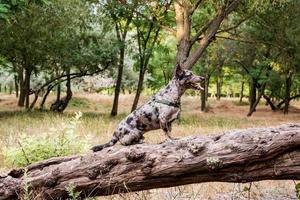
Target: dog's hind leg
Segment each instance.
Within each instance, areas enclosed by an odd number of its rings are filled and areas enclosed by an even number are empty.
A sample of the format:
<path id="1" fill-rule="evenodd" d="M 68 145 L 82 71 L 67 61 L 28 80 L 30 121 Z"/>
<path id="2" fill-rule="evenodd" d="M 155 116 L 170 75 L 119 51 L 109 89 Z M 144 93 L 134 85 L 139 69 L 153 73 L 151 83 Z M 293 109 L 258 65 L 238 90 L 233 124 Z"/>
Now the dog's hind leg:
<path id="1" fill-rule="evenodd" d="M 131 130 L 129 133 L 124 134 L 123 136 L 119 138 L 119 140 L 121 144 L 126 146 L 128 145 L 132 145 L 137 144 L 141 142 L 142 142 L 142 141 L 144 137 L 143 138 L 143 134 L 140 130 L 136 129 Z"/>

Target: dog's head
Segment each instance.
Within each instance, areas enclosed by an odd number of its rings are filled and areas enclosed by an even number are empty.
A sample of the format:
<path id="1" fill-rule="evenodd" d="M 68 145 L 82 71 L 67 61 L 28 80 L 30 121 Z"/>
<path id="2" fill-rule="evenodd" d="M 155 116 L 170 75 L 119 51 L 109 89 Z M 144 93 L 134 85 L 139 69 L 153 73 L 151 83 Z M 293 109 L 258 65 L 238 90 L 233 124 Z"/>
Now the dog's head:
<path id="1" fill-rule="evenodd" d="M 193 75 L 192 71 L 184 69 L 178 64 L 176 64 L 175 77 L 181 88 L 182 87 L 183 87 L 187 89 L 202 90 L 204 90 L 204 88 L 200 86 L 200 83 L 203 81 L 205 81 L 205 77 Z"/>

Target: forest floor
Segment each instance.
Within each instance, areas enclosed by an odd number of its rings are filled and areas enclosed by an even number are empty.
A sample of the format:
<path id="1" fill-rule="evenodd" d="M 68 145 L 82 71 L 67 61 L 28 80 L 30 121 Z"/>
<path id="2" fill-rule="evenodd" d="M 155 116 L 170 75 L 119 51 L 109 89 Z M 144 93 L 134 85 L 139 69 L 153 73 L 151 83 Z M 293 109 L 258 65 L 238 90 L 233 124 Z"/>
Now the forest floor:
<path id="1" fill-rule="evenodd" d="M 121 95 L 119 107 L 119 116 L 112 118 L 109 116 L 112 104 L 113 96 L 86 93 L 84 94 L 76 94 L 69 106 L 64 114 L 56 114 L 44 111 L 45 112 L 36 111 L 26 112 L 16 107 L 17 99 L 12 95 L 0 94 L 0 172 L 10 167 L 3 160 L 1 147 L 8 147 L 15 144 L 20 136 L 25 134 L 33 137 L 56 127 L 61 123 L 69 121 L 76 111 L 80 111 L 83 113 L 82 122 L 79 126 L 76 132 L 82 136 L 90 136 L 89 139 L 90 146 L 106 142 L 110 139 L 114 129 L 117 125 L 119 121 L 129 113 L 133 97 L 132 95 Z M 238 103 L 238 99 L 228 99 L 224 98 L 219 101 L 212 99 L 208 99 L 208 111 L 204 113 L 200 111 L 200 102 L 199 97 L 186 96 L 182 98 L 182 112 L 180 120 L 174 123 L 172 129 L 172 134 L 176 137 L 183 137 L 191 135 L 204 134 L 202 135 L 221 133 L 228 129 L 232 129 L 275 126 L 286 123 L 300 122 L 300 102 L 296 101 L 292 102 L 291 108 L 289 114 L 285 115 L 280 111 L 276 112 L 272 112 L 270 108 L 261 103 L 252 117 L 246 117 L 249 105 L 247 105 L 246 100 L 242 104 Z M 252 199 L 296 199 L 295 186 L 295 182 L 291 180 L 285 181 L 263 181 L 252 183 L 241 184 L 225 183 L 205 183 L 189 185 L 164 189 L 155 189 L 146 191 L 98 198 L 101 199 L 159 199 L 163 200 L 210 199 Z M 164 140 L 165 136 L 161 130 L 145 133 L 146 143 L 158 143 Z M 146 97 L 142 97 L 141 103 L 148 99 Z M 51 96 L 49 101 L 53 100 L 55 96 Z"/>

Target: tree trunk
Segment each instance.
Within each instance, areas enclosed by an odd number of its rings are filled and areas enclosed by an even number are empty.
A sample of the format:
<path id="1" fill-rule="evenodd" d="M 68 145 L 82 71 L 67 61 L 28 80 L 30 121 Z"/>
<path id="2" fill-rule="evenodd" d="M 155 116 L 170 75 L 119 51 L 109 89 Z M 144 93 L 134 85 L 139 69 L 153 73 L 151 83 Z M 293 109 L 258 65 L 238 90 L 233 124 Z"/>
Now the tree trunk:
<path id="1" fill-rule="evenodd" d="M 40 105 L 40 109 L 41 111 L 44 107 L 44 105 L 48 96 L 53 88 L 53 86 L 51 85 L 49 85 L 45 94 L 44 95 L 44 96 Z"/>
<path id="2" fill-rule="evenodd" d="M 32 102 L 29 107 L 29 108 L 31 111 L 34 107 L 37 101 L 39 92 L 37 91 L 35 91 L 34 94 L 34 98 Z"/>
<path id="3" fill-rule="evenodd" d="M 254 78 L 252 78 L 252 80 L 250 84 L 249 99 L 250 106 L 249 110 L 250 112 L 252 108 L 256 101 L 256 96 L 257 82 L 258 80 Z M 255 109 L 254 110 L 255 112 Z"/>
<path id="4" fill-rule="evenodd" d="M 137 107 L 139 100 L 141 94 L 143 89 L 144 76 L 145 72 L 143 68 L 140 69 L 138 84 L 136 93 L 133 103 L 131 110 L 132 113 Z"/>
<path id="5" fill-rule="evenodd" d="M 121 88 L 122 78 L 123 74 L 124 62 L 125 50 L 125 46 L 123 45 L 120 49 L 119 61 L 118 66 L 118 72 L 116 86 L 115 85 L 114 99 L 112 108 L 111 112 L 111 116 L 116 116 L 118 112 L 118 104 L 119 96 Z"/>
<path id="6" fill-rule="evenodd" d="M 19 79 L 20 93 L 18 101 L 18 106 L 20 107 L 24 107 L 25 101 L 25 97 L 26 93 L 25 95 L 24 85 L 24 81 L 23 68 L 21 69 L 19 69 L 18 74 Z"/>
<path id="7" fill-rule="evenodd" d="M 266 83 L 265 83 L 261 86 L 260 91 L 256 100 L 250 109 L 249 113 L 247 115 L 249 118 L 253 113 L 254 112 L 255 112 L 257 106 L 260 101 L 261 98 L 264 94 L 265 89 L 266 85 Z"/>
<path id="8" fill-rule="evenodd" d="M 271 105 L 270 106 L 272 110 L 272 111 L 276 111 L 276 106 L 275 106 L 270 98 L 271 97 L 269 97 L 264 94 L 263 96 L 267 102 L 269 104 L 267 105 Z"/>
<path id="9" fill-rule="evenodd" d="M 25 69 L 25 77 L 24 82 L 24 86 L 23 90 L 24 88 L 25 102 L 25 107 L 28 108 L 29 108 L 30 98 L 29 100 L 30 94 L 30 78 L 32 70 L 30 69 Z"/>
<path id="10" fill-rule="evenodd" d="M 203 89 L 205 90 L 201 90 L 200 92 L 201 96 L 200 94 L 201 98 L 201 111 L 204 112 L 206 111 L 206 81 L 205 83 L 201 82 L 201 87 L 205 88 Z"/>
<path id="11" fill-rule="evenodd" d="M 60 82 L 57 86 L 57 92 L 56 101 L 59 101 L 61 96 L 61 85 Z"/>
<path id="12" fill-rule="evenodd" d="M 116 116 L 118 112 L 118 106 L 119 96 L 121 88 L 122 79 L 123 73 L 124 64 L 125 52 L 125 45 L 128 29 L 132 19 L 132 16 L 127 16 L 127 18 L 125 26 L 122 32 L 121 24 L 120 26 L 119 23 L 115 22 L 115 28 L 118 41 L 120 43 L 119 52 L 118 71 L 117 80 L 115 88 L 113 104 L 111 112 L 111 116 Z"/>
<path id="13" fill-rule="evenodd" d="M 72 98 L 73 92 L 72 94 L 71 85 L 71 79 L 69 74 L 67 77 L 66 88 L 67 88 L 66 95 L 66 96 L 58 101 L 56 101 L 51 105 L 50 110 L 56 112 L 62 113 L 67 107 L 69 103 L 69 102 Z M 70 70 L 68 73 L 70 74 Z"/>
<path id="14" fill-rule="evenodd" d="M 209 87 L 210 75 L 208 75 L 206 76 L 205 85 L 205 100 L 208 101 L 209 89 L 208 91 Z"/>
<path id="15" fill-rule="evenodd" d="M 242 81 L 242 84 L 240 94 L 240 99 L 239 101 L 241 104 L 244 96 L 244 81 Z"/>
<path id="16" fill-rule="evenodd" d="M 139 67 L 140 65 L 138 84 L 136 93 L 131 110 L 132 113 L 137 107 L 141 93 L 142 93 L 143 87 L 144 77 L 147 70 L 148 66 L 153 50 L 158 38 L 160 30 L 160 27 L 155 28 L 154 24 L 152 22 L 149 27 L 146 35 L 146 39 L 143 39 L 144 37 L 142 32 L 138 26 L 137 27 L 138 46 L 139 52 Z M 154 35 L 152 39 L 150 38 L 152 32 Z M 149 44 L 150 46 L 147 45 Z"/>
<path id="17" fill-rule="evenodd" d="M 16 98 L 20 97 L 19 96 L 19 89 L 18 78 L 15 74 L 14 78 L 15 90 L 16 94 Z"/>
<path id="18" fill-rule="evenodd" d="M 138 191 L 156 188 L 160 188 L 197 183 L 214 181 L 219 182 L 236 182 L 240 183 L 264 180 L 275 180 L 300 179 L 300 124 L 290 124 L 269 128 L 262 128 L 227 131 L 223 134 L 212 136 L 192 136 L 159 144 L 141 144 L 129 146 L 116 146 L 108 148 L 96 153 L 89 153 L 82 155 L 66 157 L 54 158 L 29 165 L 25 177 L 22 169 L 15 169 L 6 174 L 0 175 L 0 200 L 15 199 L 22 196 L 23 183 L 26 182 L 32 195 L 31 199 L 68 199 L 67 187 L 74 186 L 73 192 L 80 191 L 81 198 L 102 195 L 108 195 Z"/>
<path id="19" fill-rule="evenodd" d="M 284 114 L 288 114 L 289 105 L 290 99 L 289 101 L 290 97 L 292 82 L 292 78 L 290 74 L 286 79 L 285 95 L 285 101 L 284 110 Z"/>
<path id="20" fill-rule="evenodd" d="M 217 76 L 216 91 L 217 91 L 216 96 L 217 100 L 220 100 L 221 98 L 221 93 L 222 81 L 222 77 L 221 72 L 222 74 L 222 68 L 220 67 L 218 67 L 217 72 Z"/>

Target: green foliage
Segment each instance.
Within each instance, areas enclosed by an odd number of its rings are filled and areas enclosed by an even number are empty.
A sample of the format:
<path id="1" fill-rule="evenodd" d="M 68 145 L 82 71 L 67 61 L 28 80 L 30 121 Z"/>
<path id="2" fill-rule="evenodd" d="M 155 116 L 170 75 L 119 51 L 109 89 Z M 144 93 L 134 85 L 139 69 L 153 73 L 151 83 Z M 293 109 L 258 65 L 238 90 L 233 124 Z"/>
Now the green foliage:
<path id="1" fill-rule="evenodd" d="M 296 183 L 298 184 L 295 184 L 295 190 L 297 198 L 300 198 L 300 183 Z"/>
<path id="2" fill-rule="evenodd" d="M 30 186 L 29 182 L 28 184 L 28 179 L 27 168 L 24 169 L 23 181 L 23 185 L 22 190 L 23 188 L 22 199 L 25 200 L 31 200 L 32 198 L 32 191 L 29 190 Z"/>
<path id="3" fill-rule="evenodd" d="M 16 14 L 15 12 L 20 10 L 22 11 L 26 10 L 29 5 L 32 4 L 40 4 L 40 5 L 48 3 L 48 0 L 36 0 L 32 1 L 28 0 L 1 0 L 0 3 L 0 21 L 1 19 L 8 20 L 9 18 L 10 13 L 12 16 L 13 12 Z"/>
<path id="4" fill-rule="evenodd" d="M 68 194 L 71 198 L 68 200 L 75 200 L 79 199 L 80 195 L 81 192 L 77 192 L 75 191 L 76 187 L 74 184 L 71 184 L 66 187 L 66 188 L 68 192 Z"/>
<path id="5" fill-rule="evenodd" d="M 75 97 L 74 97 L 70 100 L 69 105 L 69 106 L 79 108 L 87 108 L 89 107 L 89 103 L 87 99 Z"/>
<path id="6" fill-rule="evenodd" d="M 41 134 L 40 136 L 32 137 L 27 134 L 22 135 L 18 141 L 19 146 L 17 147 L 13 146 L 7 147 L 3 149 L 4 155 L 5 160 L 8 164 L 20 167 L 25 166 L 31 163 L 41 160 L 47 159 L 53 157 L 64 156 L 78 153 L 82 151 L 86 148 L 88 144 L 86 139 L 79 137 L 76 133 L 76 127 L 81 123 L 80 119 L 83 113 L 79 112 L 67 123 L 62 123 L 59 127 L 53 128 L 47 133 Z"/>

